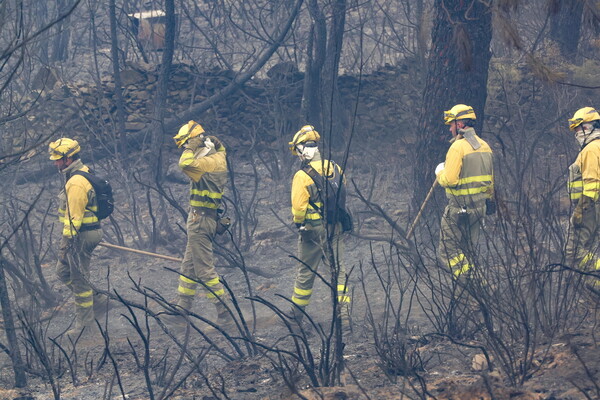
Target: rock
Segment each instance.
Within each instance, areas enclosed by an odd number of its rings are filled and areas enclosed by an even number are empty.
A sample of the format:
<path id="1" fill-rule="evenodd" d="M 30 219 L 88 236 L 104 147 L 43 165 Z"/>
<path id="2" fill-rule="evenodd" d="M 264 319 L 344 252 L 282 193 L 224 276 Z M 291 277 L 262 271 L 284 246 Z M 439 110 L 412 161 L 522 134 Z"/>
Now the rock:
<path id="1" fill-rule="evenodd" d="M 125 70 L 121 72 L 121 82 L 123 86 L 127 86 L 136 84 L 142 82 L 144 79 L 144 75 L 137 71 L 133 70 L 129 69 L 131 70 Z"/>
<path id="2" fill-rule="evenodd" d="M 143 122 L 138 122 L 140 121 L 136 122 L 126 122 L 125 127 L 126 130 L 129 131 L 138 131 L 144 129 L 146 126 L 147 125 Z"/>
<path id="3" fill-rule="evenodd" d="M 299 72 L 297 67 L 295 63 L 289 62 L 281 62 L 271 67 L 267 72 L 267 76 L 273 79 L 284 79 L 289 76 L 293 76 Z"/>
<path id="4" fill-rule="evenodd" d="M 300 391 L 300 394 L 309 400 L 357 400 L 366 398 L 358 386 L 354 385 L 349 385 L 342 387 L 332 387 L 312 388 Z"/>
<path id="5" fill-rule="evenodd" d="M 488 362 L 484 354 L 477 354 L 473 357 L 472 364 L 472 369 L 476 371 L 480 371 L 487 370 L 489 366 Z"/>

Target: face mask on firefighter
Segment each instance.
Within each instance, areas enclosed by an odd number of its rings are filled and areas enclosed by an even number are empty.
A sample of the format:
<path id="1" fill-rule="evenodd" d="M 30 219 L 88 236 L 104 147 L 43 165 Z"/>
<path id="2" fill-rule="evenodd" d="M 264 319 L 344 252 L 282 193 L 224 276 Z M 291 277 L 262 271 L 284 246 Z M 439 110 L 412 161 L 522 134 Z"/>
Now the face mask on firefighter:
<path id="1" fill-rule="evenodd" d="M 296 148 L 298 155 L 301 160 L 312 160 L 318 150 L 318 147 L 317 142 L 313 141 L 309 141 L 304 143 L 296 145 Z"/>
<path id="2" fill-rule="evenodd" d="M 592 124 L 587 123 L 583 123 L 575 129 L 575 137 L 580 146 L 583 146 L 588 143 L 593 139 L 595 139 L 600 136 L 600 132 L 597 131 Z"/>

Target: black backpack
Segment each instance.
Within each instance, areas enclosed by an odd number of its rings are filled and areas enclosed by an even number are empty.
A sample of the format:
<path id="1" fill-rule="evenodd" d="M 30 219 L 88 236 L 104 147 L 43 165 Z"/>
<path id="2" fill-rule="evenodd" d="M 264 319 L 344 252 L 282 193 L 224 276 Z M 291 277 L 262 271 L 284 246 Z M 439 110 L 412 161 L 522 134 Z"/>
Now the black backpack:
<path id="1" fill-rule="evenodd" d="M 79 170 L 73 173 L 72 176 L 77 175 L 81 175 L 89 181 L 95 192 L 97 202 L 98 210 L 94 213 L 100 221 L 111 215 L 114 209 L 114 203 L 112 187 L 107 180 L 97 176 L 90 170 L 90 173 Z"/>
<path id="2" fill-rule="evenodd" d="M 346 208 L 346 188 L 342 178 L 339 173 L 336 164 L 331 162 L 333 169 L 332 176 L 327 178 L 321 175 L 313 168 L 309 165 L 304 166 L 303 170 L 313 179 L 321 200 L 324 205 L 322 209 L 318 207 L 309 199 L 311 206 L 318 210 L 322 217 L 330 224 L 341 223 L 343 232 L 348 232 L 353 230 L 353 223 L 352 218 Z"/>

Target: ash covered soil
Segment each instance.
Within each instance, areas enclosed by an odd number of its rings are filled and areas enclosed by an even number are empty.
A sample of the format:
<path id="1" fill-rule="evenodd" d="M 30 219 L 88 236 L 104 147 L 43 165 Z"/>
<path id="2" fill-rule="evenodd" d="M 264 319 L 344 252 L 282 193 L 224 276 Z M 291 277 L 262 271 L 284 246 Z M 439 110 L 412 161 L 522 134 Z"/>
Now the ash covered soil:
<path id="1" fill-rule="evenodd" d="M 175 301 L 179 263 L 98 247 L 92 261 L 93 284 L 130 304 L 118 304 L 101 323 L 105 336 L 82 337 L 75 345 L 62 334 L 72 322 L 72 298 L 54 277 L 54 237 L 43 260 L 43 275 L 61 299 L 57 307 L 39 309 L 35 335 L 21 333 L 24 357 L 29 368 L 29 386 L 25 389 L 12 389 L 13 379 L 7 354 L 1 354 L 0 399 L 53 399 L 58 391 L 60 399 L 141 399 L 169 397 L 173 399 L 396 399 L 404 398 L 471 399 L 593 399 L 597 393 L 600 356 L 595 331 L 596 301 L 583 296 L 574 310 L 582 315 L 579 325 L 548 341 L 535 343 L 538 350 L 530 355 L 531 372 L 520 385 L 511 384 L 495 359 L 487 369 L 473 361 L 480 359 L 482 340 L 477 332 L 459 340 L 442 335 L 432 335 L 431 309 L 412 290 L 399 291 L 412 272 L 393 261 L 399 247 L 390 246 L 389 239 L 397 240 L 388 221 L 359 197 L 352 181 L 371 204 L 378 204 L 390 219 L 406 229 L 416 213 L 410 202 L 410 177 L 404 173 L 410 162 L 410 150 L 393 143 L 377 151 L 366 151 L 359 160 L 351 155 L 348 166 L 350 205 L 357 226 L 354 233 L 346 237 L 345 261 L 352 293 L 352 335 L 343 339 L 344 368 L 339 382 L 316 388 L 311 378 L 323 383 L 332 364 L 325 361 L 336 347 L 328 338 L 332 313 L 331 296 L 326 284 L 317 280 L 308 312 L 315 326 L 308 326 L 306 342 L 292 335 L 274 308 L 287 312 L 295 274 L 297 235 L 290 222 L 289 187 L 297 160 L 283 157 L 278 175 L 264 162 L 251 161 L 241 152 L 228 152 L 235 174 L 236 194 L 230 187 L 226 193 L 229 204 L 237 198 L 242 204 L 237 215 L 230 204 L 228 213 L 236 220 L 233 231 L 218 238 L 216 266 L 235 296 L 250 335 L 233 334 L 230 341 L 213 326 L 194 318 L 195 331 L 166 331 L 159 322 L 165 310 L 164 301 Z M 129 227 L 122 232 L 126 245 L 180 258 L 185 247 L 184 220 L 165 202 L 157 202 L 154 215 L 158 218 L 162 209 L 171 215 L 170 230 L 163 230 L 158 246 L 146 248 Z M 138 208 L 134 210 L 118 174 L 110 175 L 122 208 L 114 214 L 121 227 L 134 221 L 134 213 L 146 222 L 139 228 L 149 230 L 149 212 L 144 203 L 145 192 L 137 196 Z M 418 230 L 419 246 L 429 252 L 437 243 L 437 224 L 444 202 L 441 189 L 431 203 Z M 193 312 L 213 322 L 217 317 L 213 306 L 204 296 L 197 296 Z M 187 185 L 173 182 L 166 185 L 184 209 L 186 203 Z M 58 189 L 58 181 L 45 183 L 45 198 L 50 202 Z M 35 303 L 17 294 L 19 307 L 32 312 Z M 104 223 L 105 239 L 115 243 L 115 229 Z M 382 337 L 382 330 L 392 332 L 397 321 L 402 328 Z M 234 138 L 222 137 L 232 150 Z M 303 365 L 286 352 L 300 355 Z M 179 155 L 174 151 L 168 155 L 174 162 Z M 412 369 L 397 361 L 408 359 Z M 33 338 L 38 338 L 38 351 L 34 351 Z M 321 266 L 320 271 L 327 278 L 327 270 Z"/>

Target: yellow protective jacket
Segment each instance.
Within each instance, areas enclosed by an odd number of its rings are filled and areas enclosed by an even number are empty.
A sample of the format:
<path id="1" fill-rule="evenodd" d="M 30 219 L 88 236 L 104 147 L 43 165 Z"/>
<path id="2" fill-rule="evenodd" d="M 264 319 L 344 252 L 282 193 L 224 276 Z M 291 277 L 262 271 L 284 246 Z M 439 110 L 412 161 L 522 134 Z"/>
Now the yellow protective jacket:
<path id="1" fill-rule="evenodd" d="M 597 139 L 589 143 L 581 150 L 573 164 L 569 168 L 569 174 L 568 191 L 572 200 L 580 200 L 582 195 L 590 198 L 594 201 L 598 200 L 600 189 L 600 140 Z"/>
<path id="2" fill-rule="evenodd" d="M 305 171 L 301 169 L 295 173 L 292 183 L 291 196 L 293 223 L 307 223 L 316 224 L 321 223 L 322 217 L 318 210 L 311 205 L 310 202 L 314 203 L 317 208 L 322 208 L 323 204 L 318 194 L 318 190 L 313 180 Z M 331 177 L 333 174 L 333 167 L 337 168 L 338 173 L 343 174 L 342 169 L 336 164 L 327 160 L 316 159 L 310 162 L 311 167 L 322 176 Z"/>
<path id="3" fill-rule="evenodd" d="M 59 195 L 59 221 L 63 223 L 63 236 L 70 238 L 74 237 L 81 231 L 87 230 L 100 229 L 100 222 L 95 214 L 98 210 L 95 193 L 91 184 L 86 178 L 80 175 L 73 175 L 74 171 L 81 170 L 85 172 L 89 172 L 89 168 L 83 164 L 81 160 L 76 160 L 64 171 L 67 180 L 64 189 Z"/>
<path id="4" fill-rule="evenodd" d="M 228 173 L 225 148 L 222 145 L 216 152 L 202 157 L 196 157 L 196 153 L 189 149 L 184 150 L 179 161 L 179 166 L 182 170 L 191 180 L 190 191 L 190 206 L 197 207 L 207 208 L 215 210 L 218 209 L 221 203 L 224 190 L 227 183 Z"/>
<path id="5" fill-rule="evenodd" d="M 486 142 L 474 134 L 475 139 L 482 145 L 476 150 L 461 136 L 450 146 L 446 156 L 444 169 L 436 176 L 440 185 L 446 189 L 446 195 L 449 200 L 449 205 L 458 208 L 482 208 L 485 204 L 485 199 L 492 197 L 494 188 L 492 150 Z"/>

